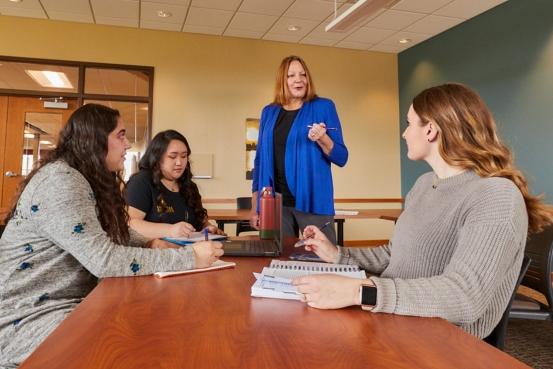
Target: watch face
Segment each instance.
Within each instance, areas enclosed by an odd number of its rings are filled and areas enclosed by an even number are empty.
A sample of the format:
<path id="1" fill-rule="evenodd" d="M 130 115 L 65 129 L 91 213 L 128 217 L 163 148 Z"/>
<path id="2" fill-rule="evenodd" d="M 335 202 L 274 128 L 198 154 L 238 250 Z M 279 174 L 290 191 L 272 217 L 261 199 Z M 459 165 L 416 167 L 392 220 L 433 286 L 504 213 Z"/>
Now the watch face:
<path id="1" fill-rule="evenodd" d="M 372 306 L 376 305 L 377 293 L 377 289 L 376 287 L 368 286 L 362 286 L 362 290 L 361 303 L 363 305 L 367 305 Z"/>

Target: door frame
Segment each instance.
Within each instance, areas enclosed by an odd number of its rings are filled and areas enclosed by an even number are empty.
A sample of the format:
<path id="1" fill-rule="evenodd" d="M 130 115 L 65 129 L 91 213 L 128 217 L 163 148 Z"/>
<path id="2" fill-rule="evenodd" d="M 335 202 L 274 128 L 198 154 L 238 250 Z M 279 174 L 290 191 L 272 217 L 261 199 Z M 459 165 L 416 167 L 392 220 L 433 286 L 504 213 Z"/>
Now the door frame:
<path id="1" fill-rule="evenodd" d="M 77 99 L 68 99 L 64 101 L 68 103 L 68 109 L 50 108 L 45 108 L 42 101 L 36 97 L 9 96 L 7 99 L 7 114 L 4 134 L 2 137 L 5 141 L 2 154 L 0 160 L 2 167 L 0 186 L 0 206 L 9 210 L 13 204 L 13 200 L 19 184 L 22 179 L 22 156 L 24 152 L 24 133 L 26 117 L 27 113 L 61 114 L 61 122 L 62 126 L 67 121 L 69 117 L 78 107 L 78 103 Z M 8 171 L 18 173 L 18 177 L 8 177 L 4 174 Z"/>

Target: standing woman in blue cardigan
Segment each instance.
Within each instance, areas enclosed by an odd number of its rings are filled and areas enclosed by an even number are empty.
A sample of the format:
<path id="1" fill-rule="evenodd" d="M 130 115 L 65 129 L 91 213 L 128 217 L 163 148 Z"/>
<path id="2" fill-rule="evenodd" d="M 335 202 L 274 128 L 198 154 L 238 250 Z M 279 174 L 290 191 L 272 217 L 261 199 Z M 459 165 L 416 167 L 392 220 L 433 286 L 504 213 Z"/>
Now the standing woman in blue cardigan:
<path id="1" fill-rule="evenodd" d="M 348 152 L 343 140 L 341 127 L 334 103 L 329 99 L 318 97 L 309 71 L 305 62 L 299 56 L 288 56 L 282 60 L 277 73 L 274 101 L 262 110 L 258 142 L 253 174 L 251 226 L 258 227 L 258 213 L 257 200 L 263 187 L 270 186 L 283 195 L 283 234 L 297 236 L 299 230 L 310 224 L 322 227 L 328 222 L 333 225 L 334 207 L 333 184 L 331 170 L 332 163 L 342 167 L 347 163 Z M 334 227 L 325 227 L 323 231 L 327 237 L 335 242 L 336 238 Z"/>

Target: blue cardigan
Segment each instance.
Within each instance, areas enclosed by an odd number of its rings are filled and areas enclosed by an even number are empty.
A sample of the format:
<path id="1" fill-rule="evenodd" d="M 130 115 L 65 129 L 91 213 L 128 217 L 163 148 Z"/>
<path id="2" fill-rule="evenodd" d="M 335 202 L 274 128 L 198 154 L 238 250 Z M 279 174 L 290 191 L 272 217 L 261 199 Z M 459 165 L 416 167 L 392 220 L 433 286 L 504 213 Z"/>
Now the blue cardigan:
<path id="1" fill-rule="evenodd" d="M 288 186 L 296 201 L 296 209 L 303 212 L 322 215 L 334 215 L 334 201 L 331 162 L 343 168 L 348 158 L 348 152 L 343 140 L 341 125 L 333 102 L 329 99 L 317 97 L 309 102 L 305 102 L 298 113 L 292 125 L 286 142 L 285 163 L 285 174 Z M 259 197 L 262 187 L 269 186 L 274 187 L 274 165 L 273 132 L 281 106 L 276 104 L 270 104 L 263 109 L 261 116 L 259 134 L 253 173 L 252 192 L 258 192 Z M 325 155 L 318 144 L 308 139 L 308 125 L 321 122 L 336 129 L 326 131 L 335 144 L 329 156 Z"/>

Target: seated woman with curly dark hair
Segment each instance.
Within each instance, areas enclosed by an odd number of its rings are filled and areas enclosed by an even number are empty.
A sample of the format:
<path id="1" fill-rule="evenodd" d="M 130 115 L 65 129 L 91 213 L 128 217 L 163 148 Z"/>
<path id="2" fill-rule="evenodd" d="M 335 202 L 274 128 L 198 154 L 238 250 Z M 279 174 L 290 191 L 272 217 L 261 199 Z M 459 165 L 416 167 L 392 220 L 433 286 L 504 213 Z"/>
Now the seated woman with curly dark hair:
<path id="1" fill-rule="evenodd" d="M 150 238 L 173 237 L 188 237 L 191 232 L 207 228 L 210 233 L 223 234 L 221 230 L 209 223 L 206 210 L 203 206 L 197 185 L 192 180 L 192 174 L 190 161 L 191 149 L 185 137 L 177 131 L 169 130 L 160 132 L 153 138 L 139 164 L 140 171 L 132 176 L 127 185 L 127 199 L 129 206 L 130 226 L 144 236 Z"/>
<path id="2" fill-rule="evenodd" d="M 89 104 L 76 110 L 61 131 L 56 149 L 30 173 L 22 184 L 20 192 L 0 242 L 0 368 L 15 368 L 42 342 L 95 286 L 99 278 L 153 274 L 157 271 L 168 271 L 207 267 L 224 253 L 220 242 L 197 242 L 192 247 L 172 249 L 172 244 L 158 239 L 150 241 L 129 229 L 127 212 L 119 173 L 123 168 L 126 151 L 130 146 L 118 111 L 101 105 Z"/>

